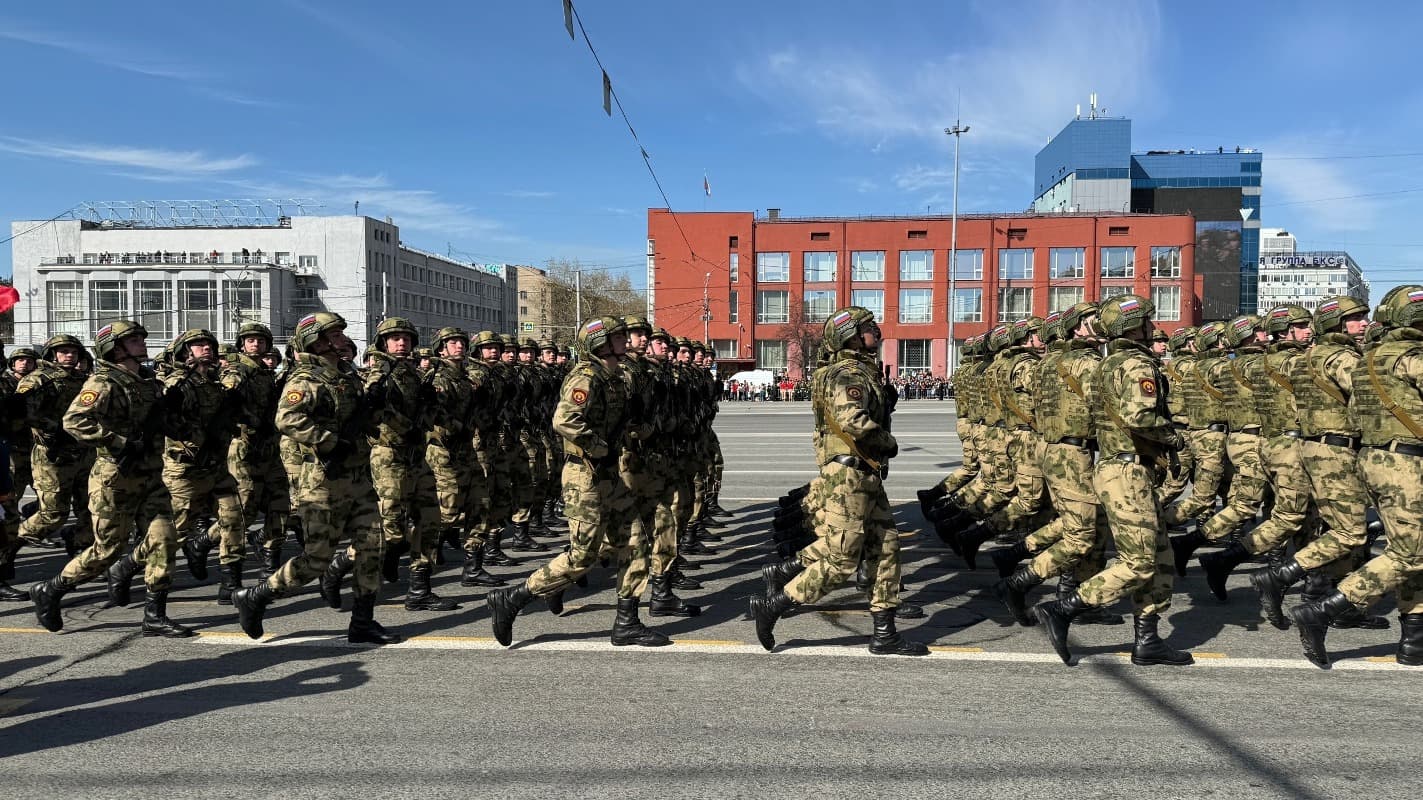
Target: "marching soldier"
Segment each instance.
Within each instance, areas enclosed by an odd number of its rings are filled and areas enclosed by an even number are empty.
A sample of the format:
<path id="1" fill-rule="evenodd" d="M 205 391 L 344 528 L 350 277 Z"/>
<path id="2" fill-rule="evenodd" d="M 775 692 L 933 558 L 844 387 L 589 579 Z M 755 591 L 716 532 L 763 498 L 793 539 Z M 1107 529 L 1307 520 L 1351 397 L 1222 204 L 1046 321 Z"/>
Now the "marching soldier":
<path id="1" fill-rule="evenodd" d="M 1225 388 L 1215 385 L 1213 377 L 1226 354 L 1220 343 L 1226 326 L 1222 321 L 1204 324 L 1198 329 L 1194 342 L 1196 356 L 1193 363 L 1182 371 L 1184 393 L 1191 400 L 1189 426 L 1190 447 L 1195 467 L 1191 480 L 1192 494 L 1165 511 L 1164 519 L 1169 528 L 1189 523 L 1196 524 L 1215 512 L 1216 499 L 1227 482 L 1230 466 L 1226 458 L 1226 446 L 1229 427 Z"/>
<path id="2" fill-rule="evenodd" d="M 80 392 L 86 378 L 78 368 L 85 348 L 77 338 L 68 334 L 57 334 L 45 343 L 38 368 L 19 381 L 16 391 L 24 399 L 26 419 L 34 440 L 31 462 L 32 477 L 39 509 L 21 523 L 17 536 L 26 543 L 41 546 L 53 534 L 62 530 L 72 510 L 75 518 L 74 532 L 66 536 L 66 545 L 72 557 L 79 547 L 92 541 L 93 531 L 86 484 L 94 458 L 93 451 L 77 442 L 63 428 L 63 414 Z"/>
<path id="3" fill-rule="evenodd" d="M 262 568 L 260 574 L 263 580 L 279 568 L 290 510 L 290 497 L 286 474 L 279 457 L 279 438 L 274 422 L 279 393 L 278 378 L 274 370 L 280 359 L 274 348 L 271 330 L 261 323 L 247 322 L 240 327 L 236 336 L 237 352 L 227 358 L 231 368 L 223 371 L 222 382 L 237 408 L 237 430 L 228 451 L 229 468 L 237 484 L 238 496 L 242 505 L 244 531 L 255 522 L 259 513 L 263 518 L 263 525 L 257 541 Z"/>

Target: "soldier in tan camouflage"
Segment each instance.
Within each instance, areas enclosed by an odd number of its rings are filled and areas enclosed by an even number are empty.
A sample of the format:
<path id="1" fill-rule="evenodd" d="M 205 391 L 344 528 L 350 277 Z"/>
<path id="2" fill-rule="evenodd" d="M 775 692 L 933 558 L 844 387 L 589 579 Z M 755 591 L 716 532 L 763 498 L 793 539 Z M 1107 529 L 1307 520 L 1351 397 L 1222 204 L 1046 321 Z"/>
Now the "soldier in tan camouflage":
<path id="1" fill-rule="evenodd" d="M 4 439 L 10 448 L 11 492 L 0 501 L 4 519 L 0 521 L 0 601 L 19 602 L 29 601 L 28 593 L 10 586 L 8 581 L 14 579 L 14 558 L 21 545 L 18 535 L 21 519 L 19 500 L 32 482 L 31 457 L 33 437 L 28 423 L 24 397 L 16 391 L 21 380 L 38 368 L 39 354 L 30 347 L 17 348 L 7 355 L 0 343 L 0 357 L 4 357 L 7 369 L 0 371 L 0 411 L 4 417 L 4 422 L 0 422 L 0 439 Z"/>
<path id="2" fill-rule="evenodd" d="M 66 533 L 66 546 L 71 556 L 92 541 L 92 520 L 87 499 L 87 483 L 94 457 L 94 450 L 79 445 L 62 427 L 63 414 L 81 390 L 86 378 L 78 367 L 85 348 L 75 336 L 60 333 L 46 342 L 37 368 L 17 383 L 16 394 L 23 398 L 26 417 L 35 445 L 32 451 L 31 468 L 38 509 L 21 523 L 17 536 L 25 543 L 43 547 L 49 536 L 62 531 L 72 510 L 76 525 L 71 533 Z"/>

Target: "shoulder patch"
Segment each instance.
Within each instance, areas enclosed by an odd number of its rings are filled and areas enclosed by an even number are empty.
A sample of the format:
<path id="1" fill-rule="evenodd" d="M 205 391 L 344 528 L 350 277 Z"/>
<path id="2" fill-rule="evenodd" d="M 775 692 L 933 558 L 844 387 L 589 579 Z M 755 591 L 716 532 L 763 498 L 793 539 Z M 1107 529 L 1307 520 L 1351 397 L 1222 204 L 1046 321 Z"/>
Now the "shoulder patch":
<path id="1" fill-rule="evenodd" d="M 578 405 L 582 405 L 586 403 L 588 396 L 588 394 L 586 390 L 579 388 L 572 390 L 570 397 L 571 401 Z"/>
<path id="2" fill-rule="evenodd" d="M 18 386 L 16 390 L 15 390 L 17 394 L 24 394 L 30 391 L 34 385 L 26 383 Z"/>
<path id="3" fill-rule="evenodd" d="M 289 405 L 294 405 L 300 402 L 304 397 L 304 393 L 299 390 L 293 389 L 286 392 L 284 396 L 284 402 Z"/>
<path id="4" fill-rule="evenodd" d="M 863 392 L 861 388 L 856 386 L 848 387 L 846 391 L 848 397 L 852 400 L 861 400 L 863 396 Z"/>
<path id="5" fill-rule="evenodd" d="M 77 399 L 79 404 L 86 407 L 91 406 L 98 400 L 98 393 L 92 390 L 85 390 L 79 394 Z"/>
<path id="6" fill-rule="evenodd" d="M 1157 393 L 1157 386 L 1155 381 L 1151 379 L 1142 379 L 1139 383 L 1139 387 L 1142 393 L 1147 396 L 1155 396 Z"/>

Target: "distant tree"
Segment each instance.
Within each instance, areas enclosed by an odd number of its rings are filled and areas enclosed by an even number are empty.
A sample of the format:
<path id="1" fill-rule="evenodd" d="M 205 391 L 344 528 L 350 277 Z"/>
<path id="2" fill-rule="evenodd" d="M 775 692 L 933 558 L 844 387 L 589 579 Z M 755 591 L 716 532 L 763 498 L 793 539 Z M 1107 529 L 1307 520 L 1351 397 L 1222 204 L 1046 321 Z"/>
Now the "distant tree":
<path id="1" fill-rule="evenodd" d="M 647 301 L 646 294 L 634 288 L 627 274 L 598 267 L 585 267 L 577 260 L 550 259 L 545 263 L 548 323 L 556 338 L 565 341 L 572 341 L 578 328 L 579 290 L 581 285 L 581 312 L 583 321 L 603 316 L 646 315 Z"/>
<path id="2" fill-rule="evenodd" d="M 788 311 L 788 321 L 777 330 L 778 337 L 787 343 L 787 370 L 802 377 L 808 376 L 814 371 L 816 354 L 823 337 L 824 321 L 812 321 L 807 315 L 803 304 L 793 303 Z"/>

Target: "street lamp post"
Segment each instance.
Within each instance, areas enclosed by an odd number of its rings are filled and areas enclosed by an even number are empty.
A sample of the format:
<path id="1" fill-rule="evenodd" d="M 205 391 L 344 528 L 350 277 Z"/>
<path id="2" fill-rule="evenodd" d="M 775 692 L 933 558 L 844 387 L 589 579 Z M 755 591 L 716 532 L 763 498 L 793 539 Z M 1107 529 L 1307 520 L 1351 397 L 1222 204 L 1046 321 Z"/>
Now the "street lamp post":
<path id="1" fill-rule="evenodd" d="M 955 311 L 953 307 L 955 300 L 955 285 L 957 232 L 959 167 L 959 144 L 961 135 L 967 133 L 970 128 L 956 120 L 954 127 L 944 129 L 945 134 L 954 137 L 954 157 L 953 198 L 951 222 L 951 247 L 949 263 L 948 299 L 946 305 L 948 319 L 946 377 L 951 377 L 955 368 Z"/>

